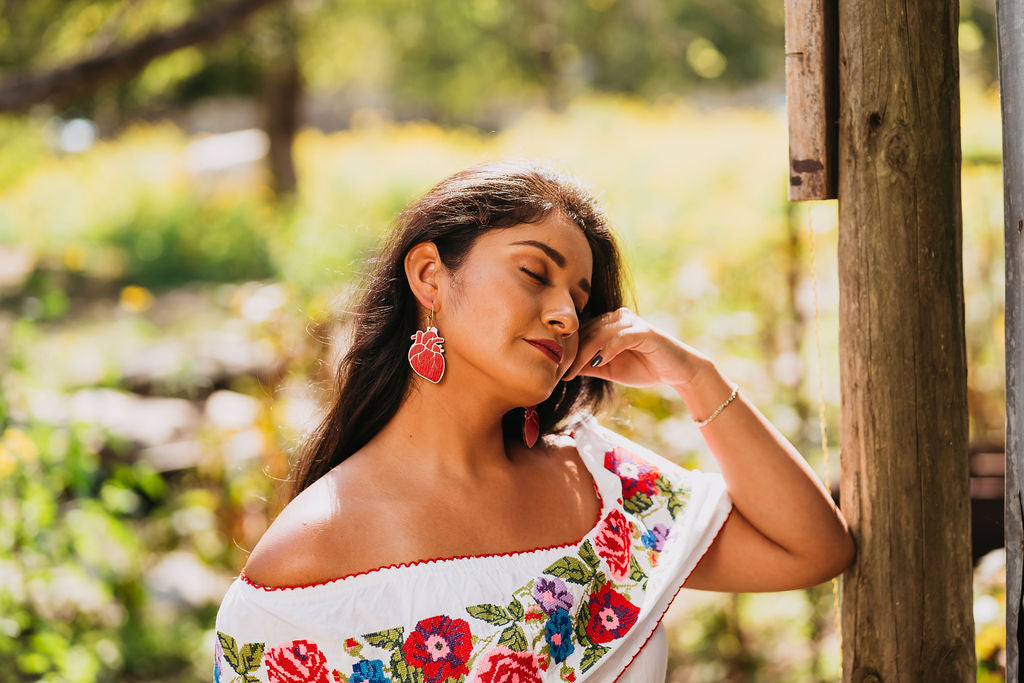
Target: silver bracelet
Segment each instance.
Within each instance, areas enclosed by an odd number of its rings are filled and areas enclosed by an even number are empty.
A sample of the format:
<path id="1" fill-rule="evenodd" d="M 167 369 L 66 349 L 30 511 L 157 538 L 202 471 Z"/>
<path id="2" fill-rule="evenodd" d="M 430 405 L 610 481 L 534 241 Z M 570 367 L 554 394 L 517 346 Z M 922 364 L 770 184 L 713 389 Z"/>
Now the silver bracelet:
<path id="1" fill-rule="evenodd" d="M 721 413 L 721 411 L 735 399 L 738 394 L 738 385 L 734 385 L 732 393 L 709 417 L 704 420 L 699 421 L 695 419 L 693 420 L 699 428 L 705 426 Z"/>

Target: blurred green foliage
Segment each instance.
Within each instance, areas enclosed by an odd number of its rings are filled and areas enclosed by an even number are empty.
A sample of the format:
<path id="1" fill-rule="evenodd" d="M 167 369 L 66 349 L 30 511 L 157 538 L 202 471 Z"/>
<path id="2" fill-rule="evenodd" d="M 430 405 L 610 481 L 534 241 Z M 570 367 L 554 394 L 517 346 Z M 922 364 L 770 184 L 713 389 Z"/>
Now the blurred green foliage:
<path id="1" fill-rule="evenodd" d="M 340 92 L 357 100 L 374 100 L 405 117 L 421 116 L 443 124 L 469 123 L 496 125 L 521 106 L 541 102 L 558 108 L 582 92 L 603 91 L 635 94 L 651 99 L 701 86 L 722 90 L 783 80 L 783 3 L 770 0 L 736 0 L 726 3 L 703 0 L 591 0 L 569 3 L 541 0 L 508 3 L 495 0 L 437 0 L 415 3 L 392 0 L 296 0 L 261 12 L 240 32 L 206 49 L 184 49 L 151 62 L 137 78 L 60 102 L 64 115 L 88 116 L 112 125 L 212 95 L 259 96 L 267 75 L 281 60 L 283 24 L 289 25 L 307 86 L 314 92 Z M 197 0 L 95 1 L 35 0 L 31 2 L 0 2 L 0 69 L 43 68 L 74 60 L 92 52 L 136 40 L 150 30 L 173 26 L 209 4 Z M 960 5 L 960 42 L 966 72 L 988 84 L 996 80 L 995 3 L 991 0 L 964 0 Z"/>
<path id="2" fill-rule="evenodd" d="M 367 254 L 404 204 L 445 175 L 482 159 L 513 155 L 542 157 L 575 173 L 593 186 L 619 232 L 635 279 L 640 314 L 713 357 L 821 473 L 825 466 L 817 416 L 819 372 L 823 382 L 832 477 L 838 476 L 838 352 L 835 202 L 793 206 L 786 201 L 786 137 L 783 111 L 737 108 L 700 112 L 679 97 L 651 103 L 625 96 L 576 97 L 561 114 L 532 108 L 498 133 L 419 122 L 398 124 L 364 110 L 348 130 L 330 134 L 305 129 L 295 143 L 301 191 L 286 205 L 272 203 L 261 168 L 253 162 L 222 171 L 198 171 L 189 163 L 191 139 L 170 124 L 140 124 L 77 155 L 51 151 L 45 124 L 29 119 L 0 118 L 0 139 L 13 141 L 19 153 L 0 156 L 0 248 L 28 263 L 21 279 L 8 278 L 0 313 L 7 371 L 0 381 L 0 680 L 209 680 L 217 597 L 176 593 L 159 568 L 191 556 L 196 574 L 229 581 L 283 501 L 278 485 L 300 432 L 290 413 L 326 382 L 343 312 Z M 688 616 L 672 631 L 672 664 L 702 680 L 837 680 L 838 662 L 829 585 L 805 592 L 765 596 L 680 595 Z M 1002 435 L 1001 176 L 985 159 L 998 158 L 998 100 L 993 90 L 971 84 L 964 89 L 964 258 L 972 441 Z M 158 471 L 145 448 L 94 422 L 63 419 L 53 407 L 99 386 L 141 399 L 177 399 L 195 409 L 200 424 L 190 440 L 197 462 Z M 629 390 L 609 422 L 614 428 L 690 466 L 715 467 L 676 395 L 654 390 Z M 998 614 L 979 621 L 979 676 L 997 676 L 1001 647 Z M 214 391 L 251 398 L 259 408 L 237 426 L 217 424 Z M 999 596 L 997 572 L 981 577 L 976 596 Z M 809 230 L 815 239 L 815 278 L 810 274 Z M 818 367 L 815 321 L 819 325 L 822 365 Z M 256 370 L 232 368 L 249 356 Z"/>

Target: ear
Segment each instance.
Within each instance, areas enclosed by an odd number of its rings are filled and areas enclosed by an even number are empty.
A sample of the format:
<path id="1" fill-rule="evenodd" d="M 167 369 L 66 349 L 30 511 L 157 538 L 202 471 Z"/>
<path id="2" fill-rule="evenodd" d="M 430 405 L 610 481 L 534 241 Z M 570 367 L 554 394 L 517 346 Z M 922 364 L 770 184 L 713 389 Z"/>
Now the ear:
<path id="1" fill-rule="evenodd" d="M 436 315 L 441 308 L 440 292 L 441 288 L 440 280 L 444 269 L 436 246 L 433 242 L 425 241 L 414 245 L 407 253 L 404 260 L 404 266 L 409 284 L 414 295 L 424 310 L 428 310 L 432 307 Z"/>

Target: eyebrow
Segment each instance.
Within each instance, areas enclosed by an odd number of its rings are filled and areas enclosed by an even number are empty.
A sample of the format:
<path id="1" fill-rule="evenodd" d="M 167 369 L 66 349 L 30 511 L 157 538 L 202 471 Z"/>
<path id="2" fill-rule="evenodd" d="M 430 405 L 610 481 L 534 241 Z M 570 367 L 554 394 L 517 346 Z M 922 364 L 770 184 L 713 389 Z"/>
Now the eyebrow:
<path id="1" fill-rule="evenodd" d="M 542 242 L 534 240 L 524 240 L 514 242 L 511 244 L 534 246 L 544 251 L 555 264 L 564 269 L 566 266 L 567 260 L 563 254 L 550 246 Z M 585 279 L 580 279 L 578 283 L 582 290 L 589 295 L 591 292 L 590 283 Z"/>

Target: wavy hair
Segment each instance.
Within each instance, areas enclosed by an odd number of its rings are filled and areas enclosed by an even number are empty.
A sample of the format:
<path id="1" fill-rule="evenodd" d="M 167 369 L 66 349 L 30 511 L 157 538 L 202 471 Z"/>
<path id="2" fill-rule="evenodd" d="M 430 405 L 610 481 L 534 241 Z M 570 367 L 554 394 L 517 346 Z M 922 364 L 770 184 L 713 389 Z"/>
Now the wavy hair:
<path id="1" fill-rule="evenodd" d="M 526 160 L 499 160 L 476 165 L 445 178 L 401 211 L 371 262 L 371 268 L 357 294 L 358 303 L 353 312 L 353 341 L 337 367 L 329 410 L 301 447 L 293 470 L 291 499 L 372 439 L 394 416 L 411 386 L 412 370 L 407 360 L 410 341 L 420 322 L 419 304 L 411 291 L 404 268 L 405 255 L 419 242 L 433 241 L 446 269 L 456 275 L 477 238 L 489 230 L 537 222 L 557 211 L 581 228 L 592 250 L 593 266 L 590 297 L 582 312 L 581 322 L 623 305 L 623 289 L 626 273 L 617 239 L 609 226 L 605 213 L 589 190 L 578 179 L 539 163 Z M 599 378 L 579 376 L 569 382 L 562 382 L 537 408 L 541 435 L 567 430 L 582 413 L 597 413 L 614 395 L 614 384 Z M 522 415 L 511 409 L 501 418 L 505 439 L 512 439 L 522 427 Z"/>

